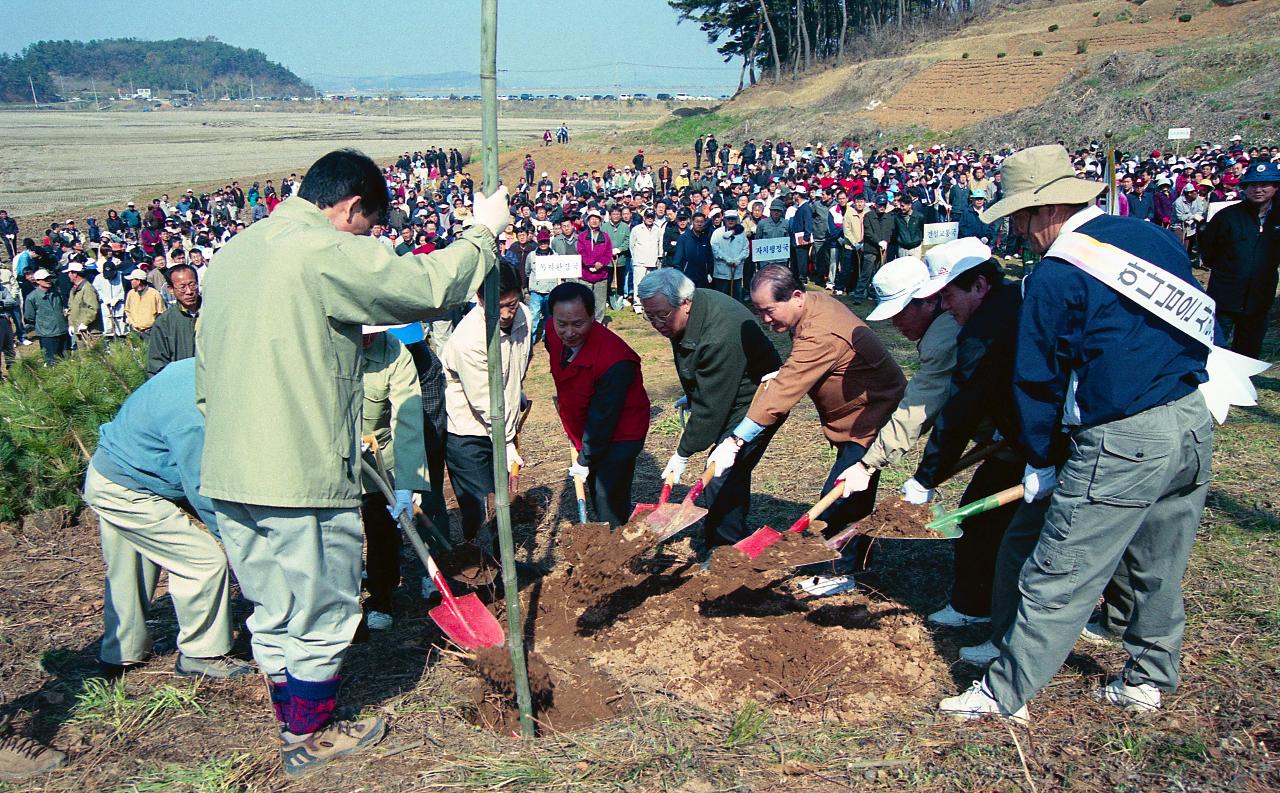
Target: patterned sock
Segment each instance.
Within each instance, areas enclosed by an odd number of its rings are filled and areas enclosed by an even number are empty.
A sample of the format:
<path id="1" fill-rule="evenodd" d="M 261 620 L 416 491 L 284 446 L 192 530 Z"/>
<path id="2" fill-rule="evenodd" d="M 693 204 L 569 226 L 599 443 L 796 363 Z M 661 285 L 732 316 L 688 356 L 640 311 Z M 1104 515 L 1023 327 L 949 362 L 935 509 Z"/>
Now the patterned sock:
<path id="1" fill-rule="evenodd" d="M 287 726 L 290 712 L 290 696 L 286 674 L 265 675 L 274 715 L 278 722 Z"/>
<path id="2" fill-rule="evenodd" d="M 300 680 L 286 672 L 288 691 L 290 698 L 287 716 L 287 728 L 289 732 L 300 735 L 313 733 L 322 728 L 331 718 L 336 706 L 336 695 L 339 687 L 340 677 L 335 677 L 329 680 L 316 682 Z"/>

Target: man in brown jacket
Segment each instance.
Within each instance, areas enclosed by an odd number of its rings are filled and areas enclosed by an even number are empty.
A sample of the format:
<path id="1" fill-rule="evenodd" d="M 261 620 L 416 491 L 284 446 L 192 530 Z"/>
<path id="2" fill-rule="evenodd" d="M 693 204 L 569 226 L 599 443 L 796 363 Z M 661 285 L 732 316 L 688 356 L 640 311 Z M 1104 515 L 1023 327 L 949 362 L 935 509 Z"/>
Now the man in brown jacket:
<path id="1" fill-rule="evenodd" d="M 764 323 L 777 333 L 791 333 L 791 353 L 775 375 L 763 378 L 745 418 L 713 451 L 709 459 L 720 476 L 731 467 L 741 446 L 768 428 L 782 422 L 806 393 L 811 397 L 821 419 L 824 434 L 838 452 L 822 492 L 835 487 L 841 473 L 861 459 L 883 425 L 888 421 L 907 387 L 904 375 L 874 331 L 835 298 L 820 292 L 806 292 L 787 267 L 772 264 L 758 271 L 751 282 L 751 298 Z M 872 479 L 867 490 L 842 498 L 819 517 L 828 523 L 828 537 L 872 512 L 877 479 Z M 866 547 L 850 542 L 835 569 L 839 572 L 857 571 L 865 565 Z M 852 578 L 822 581 L 816 594 L 828 594 L 852 587 Z"/>

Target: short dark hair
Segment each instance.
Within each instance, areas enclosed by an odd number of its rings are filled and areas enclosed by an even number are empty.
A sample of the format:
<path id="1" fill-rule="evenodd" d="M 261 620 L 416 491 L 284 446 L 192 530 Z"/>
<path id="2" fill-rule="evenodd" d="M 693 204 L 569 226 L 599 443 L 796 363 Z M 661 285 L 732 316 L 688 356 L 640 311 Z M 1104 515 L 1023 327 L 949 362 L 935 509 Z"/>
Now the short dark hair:
<path id="1" fill-rule="evenodd" d="M 979 277 L 985 277 L 988 283 L 993 286 L 1001 281 L 1003 274 L 1003 269 L 996 259 L 992 258 L 977 266 L 963 272 L 956 276 L 952 282 L 960 291 L 969 291 Z"/>
<path id="2" fill-rule="evenodd" d="M 772 299 L 779 302 L 788 300 L 795 291 L 804 291 L 795 276 L 787 266 L 773 264 L 760 268 L 753 277 L 751 283 L 751 292 L 765 286 L 769 288 Z"/>
<path id="3" fill-rule="evenodd" d="M 522 293 L 522 289 L 517 272 L 510 263 L 503 261 L 498 262 L 499 278 L 499 296 L 506 295 L 513 293 Z"/>
<path id="4" fill-rule="evenodd" d="M 557 303 L 568 303 L 577 300 L 581 300 L 588 315 L 594 315 L 595 307 L 595 300 L 593 292 L 590 288 L 581 283 L 575 282 L 564 282 L 553 288 L 548 297 L 547 313 L 552 313 Z"/>
<path id="5" fill-rule="evenodd" d="M 378 167 L 371 158 L 356 150 L 347 148 L 336 150 L 325 155 L 312 164 L 303 179 L 303 183 L 297 195 L 322 209 L 330 207 L 351 196 L 359 196 L 365 216 L 380 218 L 386 213 L 388 205 L 386 183 Z"/>
<path id="6" fill-rule="evenodd" d="M 186 264 L 179 264 L 165 269 L 165 277 L 168 284 L 172 287 L 174 275 L 179 272 L 188 272 L 193 278 L 198 280 L 198 274 L 193 266 Z"/>

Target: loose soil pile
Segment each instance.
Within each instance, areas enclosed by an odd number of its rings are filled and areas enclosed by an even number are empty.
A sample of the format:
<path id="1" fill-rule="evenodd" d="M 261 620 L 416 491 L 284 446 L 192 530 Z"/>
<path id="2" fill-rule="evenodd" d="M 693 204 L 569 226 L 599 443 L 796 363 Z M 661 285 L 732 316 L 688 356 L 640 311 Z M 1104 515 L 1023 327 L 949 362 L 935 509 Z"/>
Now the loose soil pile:
<path id="1" fill-rule="evenodd" d="M 653 543 L 642 536 L 628 541 L 625 530 L 610 532 L 606 524 L 560 524 L 564 561 L 520 595 L 540 727 L 566 730 L 617 713 L 624 701 L 641 700 L 644 693 L 670 697 L 721 713 L 751 700 L 806 720 L 867 721 L 890 707 L 901 707 L 903 698 L 932 695 L 935 681 L 946 680 L 945 669 L 918 618 L 896 603 L 875 601 L 857 592 L 814 601 L 800 600 L 779 586 L 797 560 L 813 558 L 818 536 L 789 533 L 754 560 L 729 546 L 715 551 L 709 571 L 689 560 L 669 557 L 641 559 Z M 505 732 L 516 727 L 509 658 L 505 649 L 488 652 L 469 664 L 480 673 L 475 698 L 478 723 Z M 499 601 L 492 606 L 505 623 L 505 606 Z"/>
<path id="2" fill-rule="evenodd" d="M 927 524 L 935 518 L 932 509 L 926 505 L 916 505 L 897 499 L 889 499 L 876 505 L 874 512 L 862 522 L 865 536 L 888 539 L 945 539 L 938 531 L 926 528 Z"/>

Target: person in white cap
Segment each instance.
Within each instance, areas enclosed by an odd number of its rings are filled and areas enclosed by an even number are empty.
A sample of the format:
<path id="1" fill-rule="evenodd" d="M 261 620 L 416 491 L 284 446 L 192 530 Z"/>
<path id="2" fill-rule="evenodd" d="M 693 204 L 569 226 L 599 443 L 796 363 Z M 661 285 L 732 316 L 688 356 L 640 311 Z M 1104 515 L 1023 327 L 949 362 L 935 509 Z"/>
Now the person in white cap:
<path id="1" fill-rule="evenodd" d="M 736 210 L 730 209 L 724 212 L 723 224 L 712 232 L 710 243 L 713 261 L 712 288 L 730 296 L 737 301 L 742 297 L 742 279 L 745 263 L 750 254 L 750 245 L 745 232 L 739 224 L 739 216 Z"/>
<path id="2" fill-rule="evenodd" d="M 132 329 L 145 342 L 156 320 L 165 310 L 165 301 L 158 291 L 148 283 L 147 274 L 140 269 L 135 269 L 125 276 L 131 287 L 126 297 L 124 309 L 126 320 Z"/>
<path id="3" fill-rule="evenodd" d="M 65 304 L 58 290 L 53 288 L 54 276 L 43 266 L 30 275 L 36 287 L 27 295 L 23 314 L 29 336 L 38 336 L 46 366 L 52 366 L 58 358 L 70 350 L 65 311 Z"/>
<path id="4" fill-rule="evenodd" d="M 67 266 L 66 271 L 72 286 L 68 301 L 67 323 L 69 331 L 74 334 L 79 344 L 90 347 L 100 338 L 103 329 L 100 306 L 100 300 L 97 293 L 89 281 L 94 273 L 88 273 L 84 262 L 74 261 Z"/>

